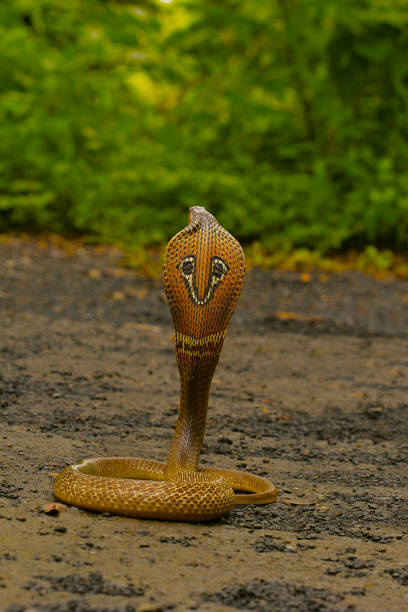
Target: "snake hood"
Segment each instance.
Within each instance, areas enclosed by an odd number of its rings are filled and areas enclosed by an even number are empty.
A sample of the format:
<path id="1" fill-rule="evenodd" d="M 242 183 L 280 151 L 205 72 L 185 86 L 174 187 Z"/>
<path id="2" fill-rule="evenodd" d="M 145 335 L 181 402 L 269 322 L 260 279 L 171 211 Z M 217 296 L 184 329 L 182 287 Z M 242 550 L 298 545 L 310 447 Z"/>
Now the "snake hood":
<path id="1" fill-rule="evenodd" d="M 190 207 L 188 220 L 189 224 L 172 238 L 167 247 L 164 258 L 164 285 L 175 329 L 176 335 L 187 336 L 199 341 L 209 336 L 223 340 L 227 326 L 242 288 L 245 271 L 245 261 L 242 249 L 237 240 L 219 224 L 215 218 L 202 207 Z"/>

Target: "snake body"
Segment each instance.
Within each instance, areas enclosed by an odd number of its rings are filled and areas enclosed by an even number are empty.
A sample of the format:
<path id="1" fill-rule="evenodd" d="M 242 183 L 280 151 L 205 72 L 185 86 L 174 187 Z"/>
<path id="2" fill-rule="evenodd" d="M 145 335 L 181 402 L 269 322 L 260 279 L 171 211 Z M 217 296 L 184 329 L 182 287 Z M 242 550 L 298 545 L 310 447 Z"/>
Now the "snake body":
<path id="1" fill-rule="evenodd" d="M 228 324 L 242 288 L 245 271 L 244 255 L 240 244 L 202 207 L 192 207 L 189 211 L 188 225 L 170 240 L 164 256 L 164 286 L 175 330 L 175 344 L 181 387 L 178 418 L 167 462 L 127 457 L 91 458 L 67 467 L 57 476 L 53 493 L 63 502 L 91 510 L 134 517 L 171 520 L 202 521 L 222 516 L 238 504 L 265 504 L 275 501 L 277 496 L 276 487 L 263 478 L 238 471 L 212 468 L 199 469 L 198 462 L 205 432 L 209 393 L 213 375 L 219 359 Z"/>

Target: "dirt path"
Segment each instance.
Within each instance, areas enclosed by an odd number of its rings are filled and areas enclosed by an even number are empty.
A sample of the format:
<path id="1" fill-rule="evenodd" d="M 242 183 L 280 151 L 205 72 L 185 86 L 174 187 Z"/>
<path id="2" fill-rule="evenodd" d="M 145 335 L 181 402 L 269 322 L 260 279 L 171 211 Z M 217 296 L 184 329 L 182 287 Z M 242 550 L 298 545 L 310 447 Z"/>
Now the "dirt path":
<path id="1" fill-rule="evenodd" d="M 42 249 L 16 240 L 0 246 L 1 369 L 0 374 L 0 609 L 10 612 L 47 611 L 54 612 L 186 610 L 215 611 L 245 610 L 378 611 L 402 612 L 408 609 L 408 424 L 408 281 L 378 281 L 353 273 L 303 282 L 297 273 L 251 271 L 230 329 L 212 388 L 207 436 L 202 455 L 202 464 L 243 469 L 269 477 L 280 488 L 279 502 L 266 507 L 239 507 L 221 520 L 208 524 L 165 523 L 99 515 L 71 508 L 56 517 L 43 514 L 41 507 L 52 500 L 53 475 L 66 464 L 91 455 L 131 455 L 165 459 L 175 423 L 178 387 L 170 318 L 160 284 L 117 267 L 118 253 L 81 249 L 71 258 L 57 248 Z"/>

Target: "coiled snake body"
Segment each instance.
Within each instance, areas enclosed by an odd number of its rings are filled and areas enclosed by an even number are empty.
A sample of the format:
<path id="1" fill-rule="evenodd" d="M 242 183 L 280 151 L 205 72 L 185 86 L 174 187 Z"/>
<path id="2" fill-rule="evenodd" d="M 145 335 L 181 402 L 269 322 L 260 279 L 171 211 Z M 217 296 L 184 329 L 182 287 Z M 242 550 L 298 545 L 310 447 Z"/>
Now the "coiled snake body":
<path id="1" fill-rule="evenodd" d="M 203 207 L 192 207 L 189 211 L 189 225 L 171 239 L 166 249 L 164 261 L 164 285 L 174 325 L 176 353 L 181 383 L 181 392 L 178 418 L 167 463 L 145 459 L 121 457 L 91 458 L 65 468 L 56 478 L 53 492 L 61 501 L 91 510 L 136 517 L 171 520 L 204 521 L 221 516 L 238 504 L 265 504 L 276 500 L 277 492 L 276 487 L 263 478 L 232 470 L 210 468 L 198 469 L 198 460 L 204 438 L 210 385 L 221 351 L 228 324 L 241 290 L 245 271 L 244 255 L 238 242 Z"/>

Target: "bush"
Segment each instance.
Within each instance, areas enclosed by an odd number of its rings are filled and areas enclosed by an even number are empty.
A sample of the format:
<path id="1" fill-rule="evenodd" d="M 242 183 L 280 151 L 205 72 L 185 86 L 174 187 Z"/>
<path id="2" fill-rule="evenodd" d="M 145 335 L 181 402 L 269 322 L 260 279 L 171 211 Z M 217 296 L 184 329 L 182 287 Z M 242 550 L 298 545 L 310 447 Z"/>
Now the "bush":
<path id="1" fill-rule="evenodd" d="M 406 108 L 408 100 L 408 1 L 368 0 L 240 0 L 177 2 L 167 5 L 151 1 L 124 4 L 94 0 L 3 0 L 0 9 L 0 230 L 17 227 L 79 233 L 134 245 L 162 242 L 185 224 L 188 205 L 204 204 L 242 241 L 260 240 L 263 245 L 274 248 L 312 247 L 322 252 L 351 245 L 406 245 L 408 234 L 408 158 Z"/>

